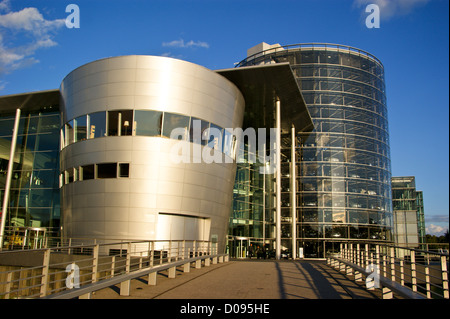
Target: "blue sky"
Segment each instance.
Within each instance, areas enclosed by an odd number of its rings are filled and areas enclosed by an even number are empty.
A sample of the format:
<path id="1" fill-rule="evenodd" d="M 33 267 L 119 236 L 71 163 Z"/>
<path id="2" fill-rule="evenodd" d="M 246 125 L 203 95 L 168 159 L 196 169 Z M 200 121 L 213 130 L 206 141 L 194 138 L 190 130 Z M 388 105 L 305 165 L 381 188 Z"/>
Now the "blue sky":
<path id="1" fill-rule="evenodd" d="M 72 70 L 88 62 L 105 57 L 132 54 L 163 55 L 190 61 L 212 69 L 232 68 L 235 63 L 245 58 L 247 49 L 261 42 L 287 44 L 319 42 L 344 44 L 366 50 L 379 58 L 385 66 L 392 166 L 392 176 L 416 176 L 417 189 L 424 191 L 426 222 L 429 233 L 439 234 L 448 229 L 449 209 L 449 1 L 445 0 L 249 0 L 242 1 L 232 0 L 68 0 L 0 0 L 0 95 L 58 88 L 62 79 Z M 367 28 L 365 22 L 367 15 L 364 8 L 371 3 L 378 4 L 380 9 L 380 28 Z M 80 28 L 66 28 L 66 5 L 77 4 L 80 10 Z"/>

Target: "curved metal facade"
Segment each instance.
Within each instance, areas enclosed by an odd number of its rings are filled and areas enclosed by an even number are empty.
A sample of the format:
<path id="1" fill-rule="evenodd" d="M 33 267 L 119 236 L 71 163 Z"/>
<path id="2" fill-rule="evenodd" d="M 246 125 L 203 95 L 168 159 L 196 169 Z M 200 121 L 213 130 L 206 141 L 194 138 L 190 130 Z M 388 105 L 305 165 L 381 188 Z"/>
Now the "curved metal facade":
<path id="1" fill-rule="evenodd" d="M 244 106 L 243 96 L 235 85 L 220 75 L 203 67 L 187 62 L 169 58 L 149 56 L 123 56 L 96 61 L 85 65 L 71 72 L 61 83 L 62 141 L 61 157 L 62 211 L 63 232 L 66 236 L 76 238 L 170 240 L 217 240 L 219 252 L 224 250 L 231 205 L 236 165 L 229 150 L 232 146 L 226 139 L 227 135 L 223 129 L 233 129 L 242 125 Z M 223 134 L 223 141 L 194 140 L 188 133 L 193 127 L 194 120 L 198 120 L 202 130 L 208 127 L 220 129 Z M 222 159 L 216 162 L 207 163 L 198 157 L 197 149 Z M 182 162 L 174 161 L 173 149 L 189 151 Z M 187 134 L 170 138 L 172 128 L 178 128 Z"/>
<path id="2" fill-rule="evenodd" d="M 269 45 L 269 50 L 258 52 L 241 62 L 238 66 L 245 66 L 289 62 L 294 72 L 316 129 L 308 136 L 299 132 L 301 140 L 301 160 L 297 165 L 298 176 L 297 189 L 297 229 L 298 247 L 304 247 L 306 257 L 323 257 L 325 253 L 333 251 L 333 242 L 345 240 L 357 240 L 392 241 L 391 174 L 388 125 L 383 65 L 378 59 L 366 52 L 346 46 L 321 44 L 300 44 L 289 46 Z M 284 236 L 288 239 L 290 235 L 287 231 Z"/>

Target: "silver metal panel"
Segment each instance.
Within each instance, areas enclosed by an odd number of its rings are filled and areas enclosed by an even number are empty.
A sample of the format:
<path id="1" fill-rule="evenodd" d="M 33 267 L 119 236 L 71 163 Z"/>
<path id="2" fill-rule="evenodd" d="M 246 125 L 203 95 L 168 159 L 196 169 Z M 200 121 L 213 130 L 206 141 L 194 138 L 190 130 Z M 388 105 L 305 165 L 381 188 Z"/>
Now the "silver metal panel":
<path id="1" fill-rule="evenodd" d="M 61 170 L 85 165 L 109 162 L 124 162 L 130 164 L 129 178 L 125 178 L 78 181 L 62 186 L 62 215 L 64 235 L 72 237 L 91 237 L 115 239 L 171 239 L 164 237 L 194 239 L 210 239 L 211 234 L 219 239 L 219 251 L 224 249 L 229 215 L 231 211 L 232 195 L 236 164 L 174 163 L 171 158 L 171 150 L 178 141 L 160 137 L 123 136 L 119 137 L 101 137 L 77 142 L 67 146 L 61 152 Z M 203 67 L 187 62 L 169 58 L 142 56 L 131 56 L 106 59 L 90 63 L 75 70 L 65 78 L 61 86 L 63 118 L 65 122 L 83 115 L 101 111 L 130 109 L 167 111 L 197 117 L 227 128 L 235 128 L 241 125 L 244 111 L 244 98 L 236 86 L 220 75 Z M 161 213 L 175 214 L 180 217 L 161 218 Z M 185 142 L 191 151 L 189 159 L 193 161 L 192 144 Z"/>

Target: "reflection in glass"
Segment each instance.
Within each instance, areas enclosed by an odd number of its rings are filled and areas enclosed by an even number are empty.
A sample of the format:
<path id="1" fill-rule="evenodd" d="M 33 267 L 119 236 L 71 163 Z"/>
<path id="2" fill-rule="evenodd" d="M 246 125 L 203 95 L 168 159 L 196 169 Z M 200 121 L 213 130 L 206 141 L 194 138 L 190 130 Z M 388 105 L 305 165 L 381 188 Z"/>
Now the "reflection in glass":
<path id="1" fill-rule="evenodd" d="M 136 136 L 161 136 L 162 120 L 163 116 L 162 112 L 157 111 L 139 110 L 135 110 L 135 120 L 134 127 Z"/>
<path id="2" fill-rule="evenodd" d="M 222 144 L 223 128 L 211 123 L 209 130 L 208 146 L 216 150 L 222 151 Z"/>
<path id="3" fill-rule="evenodd" d="M 97 112 L 88 115 L 89 117 L 89 139 L 106 136 L 106 112 Z"/>
<path id="4" fill-rule="evenodd" d="M 177 140 L 187 140 L 188 136 L 190 120 L 188 116 L 177 114 L 169 113 L 165 113 L 164 116 L 163 132 L 163 136 L 171 138 L 171 137 L 172 131 L 174 135 L 172 137 L 177 136 Z"/>
<path id="5" fill-rule="evenodd" d="M 81 116 L 75 119 L 75 142 L 81 141 L 86 139 L 87 137 L 87 116 L 85 115 L 83 116 Z"/>
<path id="6" fill-rule="evenodd" d="M 197 118 L 192 117 L 191 119 L 190 126 L 190 142 L 196 143 L 197 144 L 206 145 L 208 142 L 208 131 L 210 123 L 206 121 L 201 120 Z"/>

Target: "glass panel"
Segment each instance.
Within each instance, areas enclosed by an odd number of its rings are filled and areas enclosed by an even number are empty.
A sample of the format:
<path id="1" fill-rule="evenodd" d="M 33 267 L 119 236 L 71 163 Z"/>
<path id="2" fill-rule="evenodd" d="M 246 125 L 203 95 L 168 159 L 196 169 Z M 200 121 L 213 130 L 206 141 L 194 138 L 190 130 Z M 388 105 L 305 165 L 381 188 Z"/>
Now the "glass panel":
<path id="1" fill-rule="evenodd" d="M 135 121 L 134 126 L 136 136 L 161 136 L 161 132 L 162 124 L 163 113 L 158 111 L 135 110 Z"/>
<path id="2" fill-rule="evenodd" d="M 234 150 L 235 136 L 233 136 L 233 134 L 225 129 L 224 131 L 223 146 L 223 152 L 228 156 L 234 158 Z"/>
<path id="3" fill-rule="evenodd" d="M 199 119 L 197 118 L 191 118 L 190 127 L 190 142 L 192 142 L 198 144 L 206 145 L 208 142 L 208 131 L 210 123 Z"/>
<path id="4" fill-rule="evenodd" d="M 89 127 L 90 125 L 89 134 L 89 138 L 95 138 L 99 137 L 106 136 L 106 112 L 96 112 L 98 113 L 93 113 L 89 115 L 90 122 Z"/>
<path id="5" fill-rule="evenodd" d="M 129 163 L 119 163 L 119 177 L 129 177 Z"/>
<path id="6" fill-rule="evenodd" d="M 132 126 L 131 128 L 133 114 L 133 110 L 122 110 L 118 111 L 108 111 L 108 136 L 117 136 L 132 135 Z"/>
<path id="7" fill-rule="evenodd" d="M 68 122 L 65 127 L 66 127 L 66 145 L 69 145 L 73 143 L 74 141 L 74 120 L 72 120 Z"/>
<path id="8" fill-rule="evenodd" d="M 97 164 L 97 178 L 116 178 L 117 176 L 117 163 L 104 163 L 100 164 Z"/>
<path id="9" fill-rule="evenodd" d="M 163 136 L 170 138 L 173 133 L 172 139 L 176 137 L 178 140 L 187 140 L 189 130 L 190 118 L 186 116 L 178 114 L 168 113 L 164 113 Z"/>
<path id="10" fill-rule="evenodd" d="M 84 116 L 82 116 L 75 119 L 75 142 L 85 140 L 87 136 L 87 119 L 86 115 Z"/>
<path id="11" fill-rule="evenodd" d="M 222 142 L 223 128 L 211 123 L 209 131 L 208 146 L 216 150 L 222 151 Z"/>
<path id="12" fill-rule="evenodd" d="M 83 180 L 87 180 L 94 179 L 95 176 L 94 171 L 94 166 L 93 164 L 91 165 L 87 165 L 82 167 L 82 178 Z"/>

